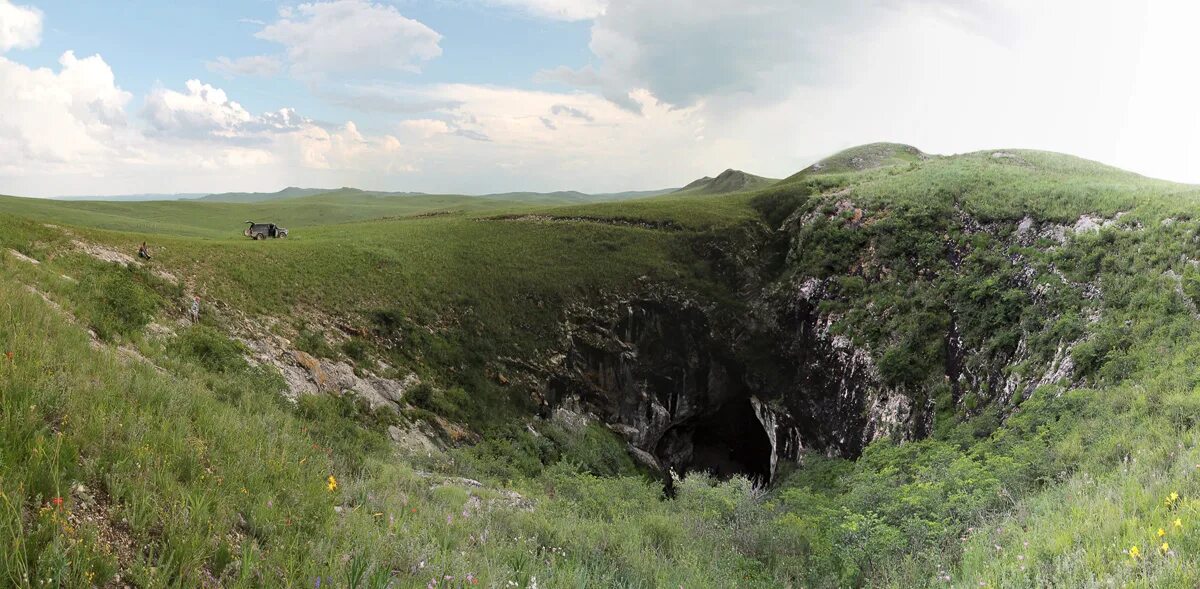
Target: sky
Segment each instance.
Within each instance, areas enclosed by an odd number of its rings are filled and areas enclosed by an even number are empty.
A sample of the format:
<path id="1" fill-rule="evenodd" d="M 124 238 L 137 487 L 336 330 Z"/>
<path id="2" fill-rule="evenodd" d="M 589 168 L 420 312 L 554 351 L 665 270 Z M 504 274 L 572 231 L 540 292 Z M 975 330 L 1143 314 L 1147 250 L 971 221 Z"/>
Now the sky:
<path id="1" fill-rule="evenodd" d="M 839 149 L 875 141 L 896 141 L 939 155 L 997 148 L 1035 148 L 1070 153 L 1156 177 L 1200 184 L 1200 34 L 1200 3 L 1146 0 L 330 0 L 303 2 L 208 0 L 204 2 L 0 0 L 0 194 L 31 196 L 274 191 L 289 185 L 446 193 L 573 190 L 602 192 L 671 187 L 730 168 L 782 178 Z"/>

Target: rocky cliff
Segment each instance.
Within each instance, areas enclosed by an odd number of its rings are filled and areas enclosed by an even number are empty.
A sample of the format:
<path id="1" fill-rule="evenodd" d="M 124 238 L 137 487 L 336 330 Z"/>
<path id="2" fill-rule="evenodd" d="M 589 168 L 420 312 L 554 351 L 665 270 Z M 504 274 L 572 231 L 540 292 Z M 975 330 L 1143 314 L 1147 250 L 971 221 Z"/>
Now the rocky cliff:
<path id="1" fill-rule="evenodd" d="M 799 461 L 807 451 L 854 458 L 876 438 L 919 439 L 962 416 L 992 413 L 998 423 L 1040 385 L 1071 385 L 1078 377 L 1070 353 L 1096 315 L 1097 286 L 1072 280 L 1062 269 L 1074 235 L 1111 227 L 1123 230 L 1119 219 L 1082 218 L 1071 224 L 1025 217 L 1015 221 L 980 219 L 959 209 L 942 216 L 919 210 L 858 205 L 851 190 L 842 189 L 792 197 L 781 214 L 778 204 L 760 202 L 764 215 L 754 226 L 695 244 L 738 302 L 731 305 L 658 285 L 611 298 L 606 305 L 571 308 L 564 323 L 562 353 L 546 383 L 547 404 L 590 413 L 624 437 L 640 461 L 661 471 L 707 470 L 723 477 L 741 473 L 769 482 L 783 463 Z"/>

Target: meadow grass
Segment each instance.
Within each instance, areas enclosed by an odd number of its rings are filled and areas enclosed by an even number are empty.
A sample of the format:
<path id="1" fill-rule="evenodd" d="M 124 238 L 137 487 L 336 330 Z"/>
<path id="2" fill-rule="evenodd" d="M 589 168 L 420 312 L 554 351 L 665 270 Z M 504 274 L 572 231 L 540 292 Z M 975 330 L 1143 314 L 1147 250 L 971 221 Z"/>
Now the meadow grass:
<path id="1" fill-rule="evenodd" d="M 0 199 L 0 244 L 42 261 L 36 268 L 0 251 L 0 345 L 13 359 L 0 358 L 0 541 L 11 548 L 0 561 L 0 578 L 24 587 L 52 578 L 74 587 L 119 574 L 140 586 L 192 586 L 213 578 L 228 586 L 312 586 L 318 576 L 339 586 L 469 585 L 539 587 L 1191 586 L 1200 581 L 1197 424 L 1197 303 L 1200 299 L 1195 188 L 1157 181 L 1058 154 L 1007 150 L 925 160 L 907 159 L 861 172 L 805 173 L 756 193 L 720 197 L 670 196 L 619 203 L 523 208 L 488 204 L 436 216 L 411 217 L 450 205 L 432 201 L 398 214 L 373 205 L 355 213 L 313 210 L 294 239 L 253 242 L 223 232 L 249 209 L 222 204 L 215 221 L 188 203 L 104 206 Z M 678 483 L 674 500 L 632 466 L 620 443 L 604 430 L 573 432 L 525 416 L 530 409 L 488 387 L 485 368 L 501 354 L 532 355 L 549 348 L 562 306 L 636 289 L 641 280 L 672 284 L 712 300 L 731 296 L 720 263 L 699 252 L 770 234 L 776 284 L 812 277 L 830 280 L 832 328 L 874 352 L 885 377 L 939 406 L 930 439 L 905 443 L 879 439 L 854 461 L 809 456 L 769 490 L 694 476 Z M 303 317 L 306 308 L 352 318 L 400 344 L 395 351 L 371 349 L 439 385 L 419 407 L 476 421 L 487 434 L 481 444 L 452 450 L 449 462 L 395 454 L 381 429 L 409 417 L 373 415 L 348 398 L 309 397 L 295 407 L 280 400 L 278 376 L 250 367 L 215 324 L 182 329 L 164 341 L 142 333 L 147 318 L 177 315 L 183 290 L 142 271 L 119 270 L 72 251 L 72 235 L 130 250 L 150 233 L 156 260 L 210 299 L 247 313 Z M 1076 389 L 1055 382 L 1000 408 L 995 391 L 978 390 L 955 402 L 939 392 L 943 309 L 952 305 L 967 344 L 1002 359 L 1024 337 L 1031 363 L 996 370 L 1032 370 L 1070 340 Z M 962 228 L 964 218 L 1010 233 L 1024 217 L 1064 225 L 1064 241 L 1022 246 Z M 879 217 L 863 229 L 838 219 L 842 199 Z M 132 347 L 160 368 L 90 342 L 87 326 L 106 342 Z M 1115 221 L 1093 233 L 1070 230 L 1082 214 Z M 1015 259 L 1035 269 L 1036 300 L 1022 289 Z M 859 265 L 867 248 L 891 273 L 879 280 Z M 33 284 L 78 319 L 73 325 L 24 286 Z M 946 259 L 947 242 L 968 251 L 956 269 Z M 264 203 L 258 211 L 270 217 L 298 204 Z M 319 334 L 309 333 L 307 348 L 332 351 Z M 114 311 L 132 297 L 136 313 Z M 479 478 L 482 488 L 454 478 Z"/>

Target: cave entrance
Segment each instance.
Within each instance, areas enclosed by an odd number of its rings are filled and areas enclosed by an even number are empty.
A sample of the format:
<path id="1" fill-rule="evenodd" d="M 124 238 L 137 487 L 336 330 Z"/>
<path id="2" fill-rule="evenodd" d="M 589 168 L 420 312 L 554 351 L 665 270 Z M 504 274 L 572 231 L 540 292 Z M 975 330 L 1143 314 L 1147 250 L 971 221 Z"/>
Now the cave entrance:
<path id="1" fill-rule="evenodd" d="M 771 479 L 772 444 L 748 397 L 724 404 L 716 413 L 692 423 L 684 435 L 690 437 L 681 446 L 690 448 L 690 453 L 686 452 L 672 460 L 682 472 L 707 472 L 722 480 L 731 478 L 736 475 L 744 475 L 759 484 L 768 484 Z"/>

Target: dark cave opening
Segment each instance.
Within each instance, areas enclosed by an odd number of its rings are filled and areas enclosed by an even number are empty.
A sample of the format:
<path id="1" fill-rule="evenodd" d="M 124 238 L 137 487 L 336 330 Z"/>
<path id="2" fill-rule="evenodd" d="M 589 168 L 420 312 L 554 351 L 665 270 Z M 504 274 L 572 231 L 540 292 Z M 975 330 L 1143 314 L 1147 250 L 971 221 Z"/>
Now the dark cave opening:
<path id="1" fill-rule="evenodd" d="M 736 475 L 744 475 L 759 484 L 770 483 L 772 449 L 771 442 L 747 397 L 724 404 L 717 412 L 670 431 L 659 446 L 660 456 L 681 475 L 688 472 L 707 472 L 724 481 Z"/>

